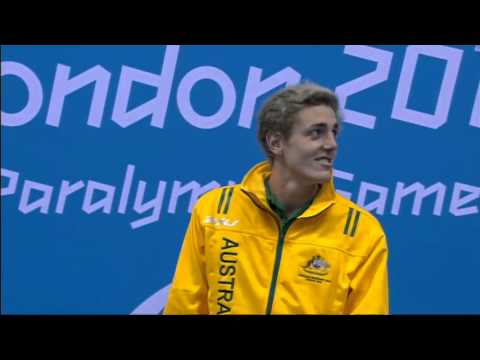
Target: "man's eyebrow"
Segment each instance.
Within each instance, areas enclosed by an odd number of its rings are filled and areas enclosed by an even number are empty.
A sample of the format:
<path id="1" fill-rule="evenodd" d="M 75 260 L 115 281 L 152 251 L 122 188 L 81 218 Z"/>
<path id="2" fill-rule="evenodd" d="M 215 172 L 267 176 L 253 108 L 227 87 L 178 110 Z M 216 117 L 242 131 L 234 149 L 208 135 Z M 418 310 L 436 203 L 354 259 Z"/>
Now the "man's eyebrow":
<path id="1" fill-rule="evenodd" d="M 317 127 L 326 127 L 328 126 L 327 123 L 323 122 L 319 123 L 316 123 L 309 126 L 309 130 L 310 129 Z M 340 127 L 338 123 L 335 123 L 333 126 L 334 129 L 339 129 L 339 127 Z"/>
<path id="2" fill-rule="evenodd" d="M 322 127 L 327 127 L 327 124 L 325 123 L 314 123 L 316 124 L 311 124 L 313 125 L 309 126 L 309 128 Z"/>

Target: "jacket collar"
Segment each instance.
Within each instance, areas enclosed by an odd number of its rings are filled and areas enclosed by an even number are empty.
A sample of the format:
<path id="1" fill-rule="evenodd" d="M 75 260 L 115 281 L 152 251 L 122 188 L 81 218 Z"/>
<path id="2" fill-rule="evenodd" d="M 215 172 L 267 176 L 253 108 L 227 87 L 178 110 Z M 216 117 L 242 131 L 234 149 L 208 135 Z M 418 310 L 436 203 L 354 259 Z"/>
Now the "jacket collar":
<path id="1" fill-rule="evenodd" d="M 240 185 L 242 190 L 246 192 L 253 197 L 256 202 L 263 207 L 270 210 L 270 208 L 268 204 L 266 191 L 264 183 L 265 179 L 269 177 L 272 171 L 271 164 L 267 161 L 263 161 L 250 169 L 244 177 Z M 312 217 L 318 214 L 335 203 L 335 197 L 336 195 L 333 183 L 333 175 L 329 181 L 321 186 L 321 188 L 317 193 L 312 203 L 299 217 L 300 218 Z"/>

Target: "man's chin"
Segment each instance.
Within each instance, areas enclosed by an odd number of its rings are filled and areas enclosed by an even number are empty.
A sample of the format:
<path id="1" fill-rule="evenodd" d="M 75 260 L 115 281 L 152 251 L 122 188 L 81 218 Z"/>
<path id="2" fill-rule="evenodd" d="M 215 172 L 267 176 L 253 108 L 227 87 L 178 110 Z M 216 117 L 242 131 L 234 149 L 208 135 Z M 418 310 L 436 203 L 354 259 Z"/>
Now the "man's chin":
<path id="1" fill-rule="evenodd" d="M 316 171 L 313 173 L 306 174 L 311 182 L 315 184 L 322 184 L 327 183 L 331 180 L 332 172 L 330 171 Z"/>

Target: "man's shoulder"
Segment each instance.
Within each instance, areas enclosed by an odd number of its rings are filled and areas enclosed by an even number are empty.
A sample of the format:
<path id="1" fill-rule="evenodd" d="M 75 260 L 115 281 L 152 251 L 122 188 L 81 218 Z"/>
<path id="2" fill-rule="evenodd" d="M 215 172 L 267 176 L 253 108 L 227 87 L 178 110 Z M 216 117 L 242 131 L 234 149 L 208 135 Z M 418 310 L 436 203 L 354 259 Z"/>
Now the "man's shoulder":
<path id="1" fill-rule="evenodd" d="M 336 192 L 336 210 L 346 216 L 352 218 L 352 221 L 355 221 L 355 218 L 362 218 L 362 222 L 366 225 L 365 228 L 383 233 L 384 231 L 382 226 L 380 222 L 377 217 L 367 210 L 344 196 Z"/>
<path id="2" fill-rule="evenodd" d="M 240 185 L 238 184 L 234 184 L 230 185 L 222 186 L 214 188 L 202 194 L 198 199 L 195 205 L 196 210 L 203 209 L 220 208 L 228 203 L 232 196 L 234 192 L 238 192 Z"/>

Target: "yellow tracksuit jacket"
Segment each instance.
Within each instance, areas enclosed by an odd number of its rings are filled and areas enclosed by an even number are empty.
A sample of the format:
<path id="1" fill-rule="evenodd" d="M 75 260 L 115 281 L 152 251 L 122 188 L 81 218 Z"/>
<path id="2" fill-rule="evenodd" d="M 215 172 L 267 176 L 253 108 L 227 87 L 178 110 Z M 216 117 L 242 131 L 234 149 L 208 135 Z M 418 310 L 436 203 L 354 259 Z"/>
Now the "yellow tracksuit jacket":
<path id="1" fill-rule="evenodd" d="M 292 220 L 282 221 L 269 205 L 264 181 L 272 174 L 269 162 L 262 162 L 251 169 L 245 176 L 241 184 L 212 190 L 201 197 L 194 208 L 179 257 L 174 278 L 165 309 L 164 314 L 388 314 L 387 241 L 383 230 L 376 217 L 334 191 L 333 179 L 322 187 L 306 210 Z"/>

